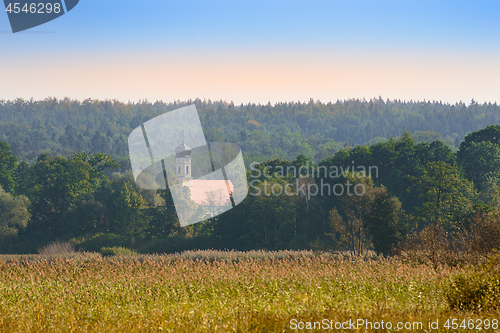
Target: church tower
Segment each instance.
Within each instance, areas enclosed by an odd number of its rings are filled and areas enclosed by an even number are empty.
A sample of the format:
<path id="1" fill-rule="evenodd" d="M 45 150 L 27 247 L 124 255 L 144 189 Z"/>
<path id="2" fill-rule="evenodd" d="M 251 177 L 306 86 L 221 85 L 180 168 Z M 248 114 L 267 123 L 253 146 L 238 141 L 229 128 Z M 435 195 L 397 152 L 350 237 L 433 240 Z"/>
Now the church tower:
<path id="1" fill-rule="evenodd" d="M 192 187 L 192 181 L 193 177 L 191 177 L 192 170 L 191 169 L 191 148 L 186 145 L 184 141 L 184 136 L 182 143 L 175 149 L 176 157 L 176 168 L 175 173 L 176 177 L 180 180 L 183 186 L 187 186 Z"/>

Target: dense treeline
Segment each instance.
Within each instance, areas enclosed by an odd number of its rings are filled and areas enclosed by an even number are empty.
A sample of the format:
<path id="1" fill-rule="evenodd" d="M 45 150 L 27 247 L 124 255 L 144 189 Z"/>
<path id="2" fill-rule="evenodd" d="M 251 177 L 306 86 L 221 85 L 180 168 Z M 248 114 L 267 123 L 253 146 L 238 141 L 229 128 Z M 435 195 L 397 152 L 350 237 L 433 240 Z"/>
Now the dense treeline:
<path id="1" fill-rule="evenodd" d="M 292 160 L 301 153 L 317 163 L 345 147 L 383 142 L 408 130 L 416 142 L 429 142 L 440 140 L 453 149 L 458 149 L 459 144 L 467 134 L 493 124 L 500 124 L 500 107 L 495 103 L 479 104 L 473 101 L 468 105 L 461 103 L 452 105 L 439 102 L 387 101 L 380 99 L 339 101 L 327 104 L 312 100 L 308 103 L 284 103 L 262 105 L 250 104 L 236 106 L 232 103 L 195 100 L 170 103 L 141 101 L 137 103 L 124 103 L 117 101 L 86 100 L 82 101 L 63 99 L 48 98 L 42 101 L 18 99 L 14 101 L 0 100 L 0 140 L 8 143 L 14 154 L 21 160 L 34 163 L 40 154 L 69 156 L 71 152 L 80 151 L 90 153 L 99 152 L 109 154 L 122 165 L 121 172 L 129 169 L 127 154 L 127 137 L 133 129 L 156 115 L 190 104 L 196 104 L 206 136 L 208 141 L 226 141 L 238 143 L 246 154 L 246 162 L 261 161 L 277 158 Z"/>
<path id="2" fill-rule="evenodd" d="M 325 130 L 328 126 L 339 125 L 332 120 L 358 107 L 360 116 L 372 106 L 383 113 L 401 112 L 403 118 L 428 112 L 426 106 L 434 105 L 435 123 L 444 114 L 462 108 L 436 103 L 369 102 L 351 101 L 325 105 L 318 103 L 235 107 L 231 104 L 197 101 L 208 141 L 229 140 L 240 143 L 243 151 L 247 151 L 249 196 L 234 209 L 196 225 L 180 228 L 170 190 L 143 190 L 137 187 L 128 168 L 119 165 L 126 158 L 127 131 L 156 114 L 185 105 L 177 102 L 167 105 L 160 103 L 123 104 L 116 102 L 46 100 L 42 102 L 2 102 L 2 137 L 12 144 L 0 143 L 0 251 L 26 253 L 54 241 L 70 241 L 83 249 L 96 251 L 105 246 L 127 246 L 146 252 L 167 252 L 199 248 L 234 249 L 326 249 L 347 250 L 359 255 L 369 249 L 385 254 L 422 248 L 426 243 L 438 241 L 454 251 L 488 251 L 499 246 L 500 230 L 496 208 L 500 203 L 500 126 L 490 126 L 467 135 L 463 142 L 443 143 L 441 134 L 424 131 L 434 127 L 412 127 L 417 132 L 401 131 L 398 139 L 361 139 L 371 145 L 338 144 L 336 135 Z M 462 125 L 455 116 L 453 133 L 466 132 L 485 118 L 495 119 L 496 105 L 479 105 L 472 103 L 463 114 L 470 122 Z M 320 136 L 337 144 L 325 150 L 325 157 L 317 161 L 322 144 L 309 145 L 307 141 Z M 321 112 L 330 120 L 312 124 Z M 30 155 L 48 148 L 49 152 L 39 154 L 32 163 Z M 404 124 L 388 116 L 394 129 Z M 410 110 L 419 103 L 423 111 L 401 111 Z M 249 162 L 273 156 L 263 163 Z M 260 147 L 254 137 L 262 139 Z M 294 156 L 288 160 L 280 156 Z M 455 143 L 459 149 L 454 153 Z"/>

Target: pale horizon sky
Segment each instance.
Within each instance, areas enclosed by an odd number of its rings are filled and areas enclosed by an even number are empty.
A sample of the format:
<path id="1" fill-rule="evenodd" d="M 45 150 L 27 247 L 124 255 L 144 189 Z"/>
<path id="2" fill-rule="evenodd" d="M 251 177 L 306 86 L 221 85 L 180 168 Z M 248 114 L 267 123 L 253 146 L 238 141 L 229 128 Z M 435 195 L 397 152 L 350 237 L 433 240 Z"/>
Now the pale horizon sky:
<path id="1" fill-rule="evenodd" d="M 325 102 L 354 98 L 376 98 L 410 100 L 435 100 L 453 104 L 459 101 L 499 102 L 500 78 L 500 2 L 486 1 L 310 1 L 228 1 L 105 0 L 82 0 L 72 11 L 53 21 L 23 32 L 12 34 L 6 13 L 0 11 L 0 99 L 32 98 L 113 99 L 136 102 L 141 99 L 171 101 L 197 98 L 232 101 L 237 104 L 318 100 Z"/>

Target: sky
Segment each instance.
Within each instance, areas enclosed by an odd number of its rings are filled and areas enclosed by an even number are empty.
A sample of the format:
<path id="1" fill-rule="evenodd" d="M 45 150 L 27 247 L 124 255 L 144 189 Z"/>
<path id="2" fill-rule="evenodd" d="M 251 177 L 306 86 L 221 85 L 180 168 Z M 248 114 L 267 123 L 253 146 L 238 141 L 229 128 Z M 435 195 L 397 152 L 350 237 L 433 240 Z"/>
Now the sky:
<path id="1" fill-rule="evenodd" d="M 6 12 L 0 10 L 0 99 L 32 98 L 115 99 L 123 102 L 144 100 L 169 102 L 174 100 L 203 99 L 232 101 L 236 104 L 319 100 L 324 102 L 355 98 L 376 98 L 410 100 L 432 100 L 454 103 L 461 101 L 500 102 L 500 1 L 440 1 L 372 0 L 368 1 L 272 0 L 181 0 L 81 0 L 73 10 L 50 22 L 23 32 L 12 33 Z"/>

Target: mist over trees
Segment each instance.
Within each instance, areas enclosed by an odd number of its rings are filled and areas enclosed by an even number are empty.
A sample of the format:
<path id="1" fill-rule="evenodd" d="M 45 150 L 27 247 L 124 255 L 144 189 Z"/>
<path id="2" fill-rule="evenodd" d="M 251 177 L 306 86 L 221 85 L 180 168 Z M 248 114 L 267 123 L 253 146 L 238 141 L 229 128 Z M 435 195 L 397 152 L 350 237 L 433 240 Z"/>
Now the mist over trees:
<path id="1" fill-rule="evenodd" d="M 247 104 L 237 105 L 221 101 L 192 100 L 172 103 L 140 101 L 136 103 L 125 103 L 113 100 L 77 100 L 48 98 L 42 101 L 17 99 L 13 101 L 0 100 L 0 141 L 5 141 L 20 160 L 34 163 L 40 154 L 69 156 L 71 152 L 102 153 L 109 154 L 121 164 L 121 171 L 126 171 L 129 167 L 127 156 L 127 138 L 132 129 L 157 115 L 191 104 L 196 105 L 208 142 L 223 141 L 238 143 L 242 148 L 247 164 L 253 161 L 264 161 L 276 158 L 292 160 L 301 154 L 310 158 L 317 163 L 346 147 L 384 142 L 393 137 L 400 136 L 406 129 L 411 133 L 415 143 L 441 141 L 455 152 L 466 135 L 491 125 L 500 123 L 500 109 L 497 104 L 459 103 L 452 105 L 434 101 L 408 101 L 373 99 L 368 101 L 356 99 L 325 103 L 319 101 L 280 103 L 273 105 Z"/>

